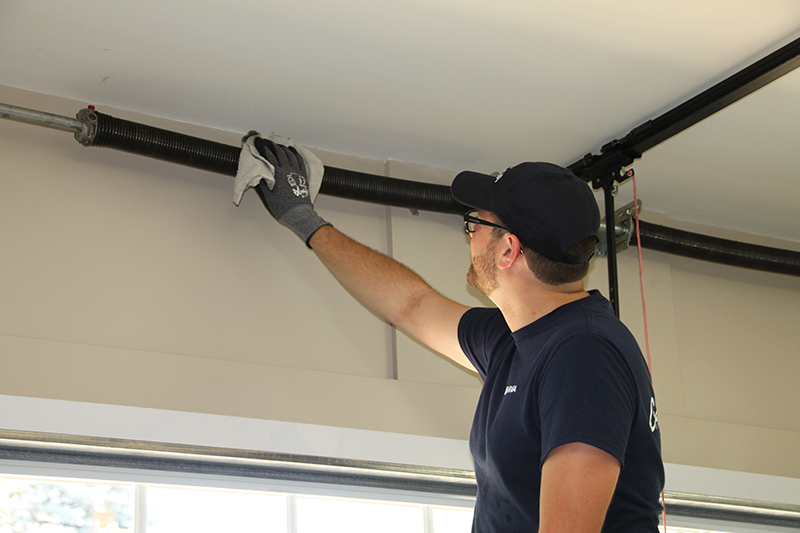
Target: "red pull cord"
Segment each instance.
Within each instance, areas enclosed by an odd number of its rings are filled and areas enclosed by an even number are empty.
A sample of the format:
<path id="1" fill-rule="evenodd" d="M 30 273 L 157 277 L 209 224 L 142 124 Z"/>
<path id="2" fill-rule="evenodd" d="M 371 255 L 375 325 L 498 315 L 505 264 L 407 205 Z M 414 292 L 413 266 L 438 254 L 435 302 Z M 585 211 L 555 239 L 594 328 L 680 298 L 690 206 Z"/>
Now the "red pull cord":
<path id="1" fill-rule="evenodd" d="M 644 324 L 645 342 L 648 366 L 650 370 L 651 378 L 653 381 L 651 353 L 649 340 L 648 321 L 645 298 L 645 294 L 643 276 L 643 267 L 638 205 L 638 198 L 637 183 L 634 171 L 630 169 L 626 171 L 629 176 L 632 177 L 634 194 L 634 208 L 638 256 L 640 280 L 640 285 L 642 304 Z M 666 508 L 664 492 L 662 491 L 661 495 L 662 513 L 662 517 L 664 533 L 667 533 Z"/>

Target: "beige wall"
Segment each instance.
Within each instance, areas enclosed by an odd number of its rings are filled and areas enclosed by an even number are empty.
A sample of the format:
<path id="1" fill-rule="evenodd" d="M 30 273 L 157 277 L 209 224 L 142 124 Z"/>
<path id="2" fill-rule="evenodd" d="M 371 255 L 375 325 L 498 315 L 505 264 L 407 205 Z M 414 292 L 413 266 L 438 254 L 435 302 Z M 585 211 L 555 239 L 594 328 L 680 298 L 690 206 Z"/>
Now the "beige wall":
<path id="1" fill-rule="evenodd" d="M 678 464 L 796 477 L 800 477 L 800 389 L 800 321 L 800 278 L 741 269 L 643 250 L 645 294 L 654 377 L 662 435 L 665 461 Z M 635 249 L 619 255 L 621 318 L 633 331 L 645 352 L 645 338 L 638 261 Z M 800 249 L 797 243 L 782 242 L 669 220 L 662 216 L 644 211 L 651 221 L 689 231 L 747 242 L 796 250 Z M 596 261 L 588 282 L 600 288 L 608 276 L 604 262 Z"/>
<path id="2" fill-rule="evenodd" d="M 480 380 L 405 338 L 353 302 L 291 233 L 274 222 L 251 191 L 238 208 L 233 206 L 231 178 L 105 149 L 80 147 L 70 134 L 4 120 L 0 122 L 0 373 L 0 394 L 145 407 L 461 439 L 467 438 Z M 800 478 L 800 418 L 798 402 L 800 280 L 693 261 L 644 250 L 645 284 L 656 386 L 667 462 Z M 322 196 L 317 202 L 319 212 L 348 234 L 407 263 L 447 296 L 475 306 L 482 302 L 463 279 L 470 252 L 458 217 L 391 208 Z M 415 180 L 448 183 L 453 173 L 406 163 L 369 161 L 339 154 L 319 153 L 325 164 Z M 645 346 L 636 254 L 632 250 L 620 256 L 622 316 Z M 0 86 L 0 102 L 72 116 L 85 104 Z M 100 107 L 112 115 L 236 145 L 240 135 Z M 596 261 L 588 283 L 607 293 L 604 263 Z"/>

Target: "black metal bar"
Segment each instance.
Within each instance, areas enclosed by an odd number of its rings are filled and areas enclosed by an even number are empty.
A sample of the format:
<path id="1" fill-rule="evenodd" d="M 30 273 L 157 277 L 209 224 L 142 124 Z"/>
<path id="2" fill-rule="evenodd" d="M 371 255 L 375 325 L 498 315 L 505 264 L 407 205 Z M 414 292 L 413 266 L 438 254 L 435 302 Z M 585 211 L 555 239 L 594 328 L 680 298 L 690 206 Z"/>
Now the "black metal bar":
<path id="1" fill-rule="evenodd" d="M 799 38 L 731 76 L 680 105 L 656 118 L 648 121 L 635 128 L 623 139 L 613 141 L 602 147 L 600 156 L 590 154 L 568 167 L 577 175 L 588 182 L 629 165 L 646 151 L 692 126 L 722 109 L 736 102 L 795 69 L 800 67 L 800 38 Z"/>
<path id="2" fill-rule="evenodd" d="M 616 241 L 615 213 L 614 190 L 614 180 L 607 180 L 603 187 L 605 200 L 606 225 L 607 261 L 609 288 L 609 299 L 616 317 L 620 318 L 618 292 L 618 279 Z"/>
<path id="3" fill-rule="evenodd" d="M 695 233 L 646 222 L 640 220 L 641 247 L 680 256 L 734 266 L 796 276 L 800 276 L 800 252 L 734 241 Z M 635 232 L 631 239 L 631 245 L 636 244 L 637 238 Z"/>
<path id="4" fill-rule="evenodd" d="M 88 121 L 90 136 L 75 135 L 77 140 L 85 146 L 105 147 L 231 176 L 236 176 L 241 147 L 224 144 L 118 118 L 90 109 L 84 109 L 78 115 Z"/>
<path id="5" fill-rule="evenodd" d="M 240 148 L 126 121 L 100 121 L 102 114 L 91 109 L 84 109 L 78 114 L 85 121 L 76 137 L 83 146 L 95 146 L 93 134 L 104 135 L 103 128 L 122 128 L 103 141 L 104 146 L 235 177 Z M 800 276 L 800 252 L 758 246 L 682 232 L 642 221 L 641 247 L 709 261 L 765 271 Z M 320 193 L 324 194 L 386 205 L 462 215 L 467 208 L 451 197 L 448 186 L 389 178 L 326 166 Z M 13 110 L 22 108 L 0 104 L 0 110 L 15 115 L 10 119 L 53 127 L 38 121 L 32 121 L 27 115 L 41 112 L 29 110 L 18 113 Z M 601 178 L 592 183 L 595 188 L 603 187 Z M 610 172 L 603 179 L 610 179 L 614 173 Z M 57 119 L 73 120 L 64 116 Z"/>
<path id="6" fill-rule="evenodd" d="M 219 143 L 110 116 L 95 110 L 85 109 L 78 114 L 91 124 L 91 136 L 75 135 L 84 146 L 97 146 L 115 149 L 230 176 L 236 176 L 240 147 Z M 326 165 L 320 189 L 321 194 L 407 208 L 448 213 L 463 214 L 468 209 L 452 197 L 448 186 L 416 182 L 346 170 Z"/>
<path id="7" fill-rule="evenodd" d="M 80 112 L 89 123 L 87 130 L 93 133 L 93 137 L 76 136 L 84 146 L 102 146 L 139 154 L 235 177 L 240 148 L 213 142 L 107 116 L 97 111 L 87 109 Z M 467 208 L 452 197 L 448 186 L 396 179 L 326 166 L 320 193 L 328 195 L 386 205 L 445 213 L 463 214 Z M 746 244 L 717 240 L 704 246 L 708 251 L 698 258 L 717 262 L 733 253 L 740 257 L 734 265 L 800 276 L 800 261 L 798 252 L 770 249 L 765 251 Z M 683 243 L 670 236 L 671 229 L 642 223 L 642 246 L 693 257 L 690 252 L 700 248 L 694 244 L 700 236 Z M 603 189 L 605 181 L 612 187 L 616 181 L 627 178 L 619 174 L 619 167 L 596 179 L 592 186 Z M 611 302 L 618 302 L 615 282 L 610 282 Z M 609 268 L 616 271 L 616 263 Z M 606 242 L 615 243 L 615 237 Z"/>
<path id="8" fill-rule="evenodd" d="M 469 208 L 453 198 L 449 186 L 418 182 L 380 176 L 326 166 L 320 190 L 321 194 L 404 208 L 445 213 L 464 214 Z"/>

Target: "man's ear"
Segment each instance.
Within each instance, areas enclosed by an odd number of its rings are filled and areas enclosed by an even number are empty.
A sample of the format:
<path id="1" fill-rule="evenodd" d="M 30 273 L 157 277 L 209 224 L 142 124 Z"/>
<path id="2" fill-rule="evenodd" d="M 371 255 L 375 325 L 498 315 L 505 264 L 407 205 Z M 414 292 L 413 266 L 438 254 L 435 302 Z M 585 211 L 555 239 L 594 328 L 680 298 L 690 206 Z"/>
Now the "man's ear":
<path id="1" fill-rule="evenodd" d="M 505 269 L 509 268 L 518 260 L 523 260 L 521 249 L 521 243 L 516 235 L 509 233 L 500 241 L 498 249 L 498 268 Z"/>

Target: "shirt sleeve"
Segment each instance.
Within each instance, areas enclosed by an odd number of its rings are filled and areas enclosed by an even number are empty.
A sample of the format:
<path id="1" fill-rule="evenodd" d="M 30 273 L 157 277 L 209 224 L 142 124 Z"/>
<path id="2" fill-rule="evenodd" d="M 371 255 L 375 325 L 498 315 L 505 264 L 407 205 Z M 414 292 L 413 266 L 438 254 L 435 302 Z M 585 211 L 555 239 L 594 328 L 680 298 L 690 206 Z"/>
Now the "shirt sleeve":
<path id="1" fill-rule="evenodd" d="M 509 329 L 500 311 L 495 308 L 472 308 L 465 312 L 459 323 L 458 332 L 459 343 L 465 354 L 478 372 L 481 378 L 485 379 L 490 369 L 492 356 L 499 344 L 513 342 Z"/>
<path id="2" fill-rule="evenodd" d="M 560 345 L 545 368 L 538 391 L 539 413 L 541 420 L 542 450 L 541 458 L 542 464 L 553 449 L 566 443 L 581 442 L 594 446 L 605 451 L 618 459 L 623 469 L 626 449 L 636 410 L 636 388 L 633 376 L 624 359 L 608 341 L 593 333 L 583 333 L 570 338 Z"/>

